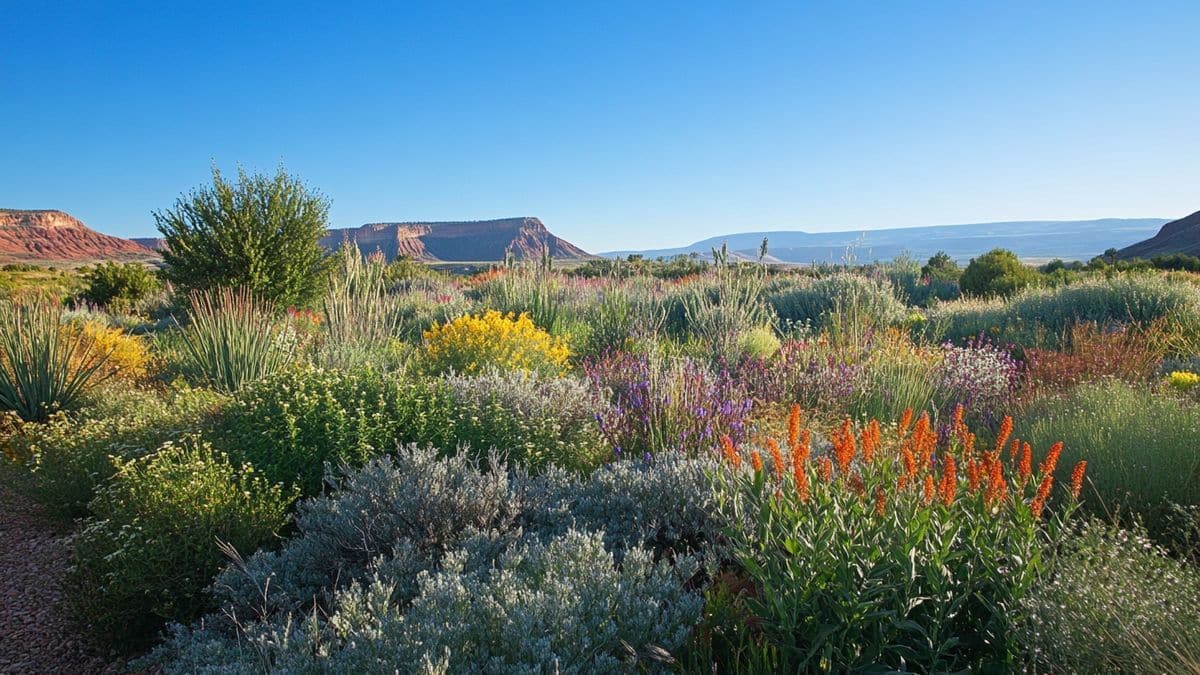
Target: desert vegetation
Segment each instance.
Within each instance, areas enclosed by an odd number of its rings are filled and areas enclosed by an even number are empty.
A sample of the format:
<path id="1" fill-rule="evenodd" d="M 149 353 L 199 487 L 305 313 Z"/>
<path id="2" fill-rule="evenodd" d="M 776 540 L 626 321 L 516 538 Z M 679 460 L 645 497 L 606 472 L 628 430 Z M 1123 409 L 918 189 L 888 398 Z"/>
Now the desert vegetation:
<path id="1" fill-rule="evenodd" d="M 455 277 L 347 249 L 315 258 L 327 203 L 283 172 L 204 187 L 158 216 L 169 246 L 162 278 L 142 268 L 107 265 L 83 271 L 71 290 L 40 288 L 0 300 L 0 465 L 5 482 L 74 530 L 64 582 L 72 616 L 98 649 L 161 672 L 818 672 L 899 671 L 1200 672 L 1200 452 L 1200 277 L 1186 271 L 1106 265 L 1027 267 L 1003 250 L 987 253 L 961 269 L 948 258 L 795 268 L 713 259 L 597 261 L 558 271 L 549 260 Z"/>

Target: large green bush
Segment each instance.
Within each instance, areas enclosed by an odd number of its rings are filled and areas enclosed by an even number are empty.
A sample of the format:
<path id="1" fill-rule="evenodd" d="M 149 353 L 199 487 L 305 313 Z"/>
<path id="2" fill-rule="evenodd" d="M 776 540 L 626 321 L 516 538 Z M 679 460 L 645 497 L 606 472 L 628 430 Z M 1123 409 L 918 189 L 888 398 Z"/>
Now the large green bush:
<path id="1" fill-rule="evenodd" d="M 1146 385 L 1137 385 L 1114 380 L 1084 384 L 1062 395 L 1050 395 L 1034 403 L 1024 412 L 1022 424 L 1027 440 L 1042 448 L 1057 440 L 1065 441 L 1059 481 L 1066 480 L 1070 469 L 1077 460 L 1087 460 L 1088 479 L 1083 502 L 1100 516 L 1115 512 L 1140 518 L 1153 536 L 1167 543 L 1172 537 L 1169 522 L 1170 504 L 1200 505 L 1200 454 L 1197 450 L 1197 440 L 1200 436 L 1200 405 Z"/>
<path id="2" fill-rule="evenodd" d="M 905 315 L 904 305 L 896 297 L 890 283 L 884 280 L 872 280 L 860 275 L 845 273 L 840 273 L 795 287 L 778 291 L 769 297 L 769 301 L 782 321 L 797 324 L 807 324 L 818 330 L 826 326 L 834 312 L 852 313 L 864 317 L 872 323 L 881 326 L 888 326 L 902 321 Z"/>
<path id="3" fill-rule="evenodd" d="M 239 551 L 252 551 L 266 543 L 285 525 L 292 496 L 257 476 L 249 466 L 236 466 L 205 444 L 186 439 L 178 444 L 168 444 L 152 455 L 122 464 L 113 482 L 98 494 L 91 507 L 94 516 L 73 541 L 72 565 L 67 580 L 68 601 L 76 617 L 94 641 L 103 647 L 129 652 L 150 647 L 167 622 L 196 620 L 209 606 L 210 599 L 205 590 L 224 562 L 223 545 Z"/>
<path id="4" fill-rule="evenodd" d="M 275 175 L 249 174 L 239 168 L 237 182 L 229 183 L 214 166 L 211 186 L 204 186 L 177 200 L 173 208 L 153 214 L 165 244 L 162 252 L 165 278 L 183 292 L 221 288 L 243 288 L 280 307 L 301 306 L 314 301 L 326 286 L 327 254 L 318 241 L 327 233 L 329 201 L 280 168 Z"/>
<path id="5" fill-rule="evenodd" d="M 159 288 L 159 281 L 151 270 L 144 264 L 132 262 L 124 263 L 105 261 L 83 272 L 84 289 L 80 295 L 88 302 L 120 310 L 129 310 Z"/>
<path id="6" fill-rule="evenodd" d="M 300 486 L 304 494 L 319 493 L 327 465 L 335 469 L 341 465 L 360 466 L 376 455 L 394 450 L 398 443 L 407 441 L 433 444 L 437 447 L 455 446 L 451 416 L 453 408 L 447 389 L 435 380 L 402 382 L 373 371 L 344 372 L 305 365 L 287 369 L 249 386 L 235 397 L 227 415 L 224 444 L 232 454 L 252 464 L 271 481 Z"/>
<path id="7" fill-rule="evenodd" d="M 996 248 L 970 261 L 959 279 L 959 285 L 963 293 L 979 297 L 1008 296 L 1035 282 L 1037 276 L 1035 271 L 1024 266 L 1013 252 L 1006 249 Z"/>
<path id="8" fill-rule="evenodd" d="M 114 461 L 128 461 L 152 452 L 167 441 L 176 440 L 187 434 L 202 433 L 213 425 L 225 401 L 224 397 L 205 389 L 185 389 L 172 391 L 165 397 L 146 391 L 126 391 L 105 387 L 103 403 L 75 414 L 57 414 L 45 423 L 24 425 L 8 442 L 7 450 L 20 469 L 15 485 L 31 495 L 52 514 L 66 518 L 84 516 L 98 487 L 117 471 Z"/>

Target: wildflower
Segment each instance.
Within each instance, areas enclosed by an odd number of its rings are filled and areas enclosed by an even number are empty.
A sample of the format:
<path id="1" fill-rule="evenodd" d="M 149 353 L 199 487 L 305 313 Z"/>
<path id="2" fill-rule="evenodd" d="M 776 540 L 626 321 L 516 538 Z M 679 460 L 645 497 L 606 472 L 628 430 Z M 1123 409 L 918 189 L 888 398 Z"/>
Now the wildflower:
<path id="1" fill-rule="evenodd" d="M 885 515 L 886 509 L 886 494 L 882 487 L 877 486 L 875 492 L 874 512 L 877 516 L 881 517 Z"/>
<path id="2" fill-rule="evenodd" d="M 782 480 L 784 473 L 784 466 L 782 453 L 778 444 L 774 439 L 768 438 L 766 444 L 771 455 L 773 463 L 773 469 L 775 474 L 778 479 Z"/>
<path id="3" fill-rule="evenodd" d="M 870 423 L 862 430 L 861 434 L 863 457 L 864 463 L 871 464 L 880 441 L 880 426 L 877 420 L 872 419 Z"/>
<path id="4" fill-rule="evenodd" d="M 741 459 L 740 454 L 730 438 L 722 435 L 721 440 L 722 451 L 725 458 L 734 468 L 739 468 L 741 464 Z"/>
<path id="5" fill-rule="evenodd" d="M 942 478 L 938 487 L 938 494 L 943 504 L 948 507 L 953 503 L 955 497 L 957 485 L 957 479 L 955 461 L 953 456 L 947 455 L 944 461 Z"/>
<path id="6" fill-rule="evenodd" d="M 1052 445 L 1046 457 L 1039 468 L 1041 473 L 1054 473 L 1063 447 L 1063 442 L 1059 441 Z"/>
<path id="7" fill-rule="evenodd" d="M 1018 467 L 1018 477 L 1022 484 L 1029 479 L 1032 469 L 1032 450 L 1030 444 L 1024 443 Z"/>
<path id="8" fill-rule="evenodd" d="M 757 473 L 762 471 L 763 465 L 762 459 L 760 453 L 756 450 L 752 450 L 750 454 L 751 461 L 754 471 Z"/>
<path id="9" fill-rule="evenodd" d="M 1071 493 L 1074 499 L 1078 499 L 1081 492 L 1087 462 L 1082 460 L 1077 463 L 1072 472 L 1071 479 Z"/>
<path id="10" fill-rule="evenodd" d="M 970 492 L 974 494 L 978 491 L 980 484 L 980 466 L 973 457 L 968 459 L 966 467 L 968 478 L 968 487 Z"/>
<path id="11" fill-rule="evenodd" d="M 865 492 L 865 485 L 861 475 L 855 470 L 849 477 L 849 483 L 851 488 L 856 495 L 862 497 Z"/>
<path id="12" fill-rule="evenodd" d="M 834 447 L 834 452 L 840 473 L 845 473 L 849 471 L 850 465 L 857 451 L 854 435 L 852 431 L 851 422 L 847 417 L 839 431 L 834 433 L 832 439 Z"/>
<path id="13" fill-rule="evenodd" d="M 1007 442 L 1011 436 L 1013 429 L 1013 419 L 1010 415 L 1006 415 L 1003 419 L 995 442 L 994 450 L 997 455 L 1005 448 Z"/>
<path id="14" fill-rule="evenodd" d="M 789 447 L 794 453 L 800 441 L 801 407 L 797 404 L 792 404 L 788 422 L 788 439 Z"/>
<path id="15" fill-rule="evenodd" d="M 902 450 L 902 457 L 904 465 L 904 473 L 907 478 L 911 478 L 915 477 L 917 469 L 916 459 L 907 443 Z"/>
<path id="16" fill-rule="evenodd" d="M 906 408 L 901 417 L 898 427 L 898 438 L 903 438 L 907 433 L 910 425 L 913 419 L 913 408 Z"/>
<path id="17" fill-rule="evenodd" d="M 907 488 L 909 479 L 907 473 L 900 473 L 897 480 L 897 490 L 901 492 Z"/>
<path id="18" fill-rule="evenodd" d="M 923 500 L 926 505 L 932 504 L 935 492 L 935 485 L 933 476 L 930 473 L 925 475 L 923 489 Z"/>
<path id="19" fill-rule="evenodd" d="M 1031 510 L 1035 518 L 1040 518 L 1043 508 L 1052 488 L 1054 480 L 1053 473 L 1046 473 L 1041 481 L 1034 499 L 1031 504 Z"/>
<path id="20" fill-rule="evenodd" d="M 822 480 L 827 483 L 831 481 L 832 477 L 832 460 L 827 457 L 820 457 L 818 460 L 818 468 L 819 474 Z"/>
<path id="21" fill-rule="evenodd" d="M 806 471 L 800 470 L 794 474 L 796 486 L 797 495 L 801 503 L 806 503 L 810 497 L 810 487 L 808 475 Z"/>

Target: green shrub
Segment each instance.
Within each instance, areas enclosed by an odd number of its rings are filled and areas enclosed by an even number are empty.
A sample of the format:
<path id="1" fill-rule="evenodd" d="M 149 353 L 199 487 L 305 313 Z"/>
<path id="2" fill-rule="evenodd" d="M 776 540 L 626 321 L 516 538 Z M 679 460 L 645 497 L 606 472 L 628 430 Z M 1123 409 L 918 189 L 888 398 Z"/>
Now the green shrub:
<path id="1" fill-rule="evenodd" d="M 210 428 L 224 403 L 224 398 L 208 390 L 186 389 L 173 392 L 166 398 L 146 391 L 120 391 L 106 386 L 102 402 L 77 414 L 57 414 L 45 423 L 25 424 L 8 442 L 8 451 L 21 470 L 17 486 L 32 496 L 52 514 L 66 518 L 84 516 L 97 489 L 117 471 L 114 462 L 128 461 L 153 452 L 164 443 Z"/>
<path id="2" fill-rule="evenodd" d="M 29 301 L 0 301 L 0 411 L 12 411 L 26 421 L 45 421 L 54 411 L 72 409 L 89 387 L 104 379 L 106 375 L 102 370 L 110 354 L 100 350 L 92 339 L 83 333 L 62 330 L 62 307 L 46 298 L 37 298 Z"/>
<path id="3" fill-rule="evenodd" d="M 711 360 L 735 361 L 739 355 L 739 343 L 743 334 L 753 330 L 774 325 L 775 317 L 770 307 L 762 298 L 762 277 L 756 272 L 745 272 L 718 265 L 715 287 L 693 284 L 684 299 L 684 313 L 689 335 L 697 339 Z"/>
<path id="4" fill-rule="evenodd" d="M 741 333 L 737 336 L 736 349 L 736 354 L 758 359 L 767 359 L 777 354 L 782 344 L 774 330 L 768 327 L 758 327 Z"/>
<path id="5" fill-rule="evenodd" d="M 210 386 L 221 391 L 234 392 L 246 385 L 279 370 L 290 362 L 294 351 L 294 340 L 282 330 L 270 307 L 246 291 L 222 289 L 212 293 L 203 292 L 192 295 L 188 314 L 189 324 L 181 334 L 183 344 L 179 354 L 179 368 L 191 382 Z"/>
<path id="6" fill-rule="evenodd" d="M 453 405 L 446 388 L 436 381 L 400 382 L 374 371 L 345 372 L 308 366 L 291 367 L 247 387 L 235 397 L 228 411 L 223 444 L 237 457 L 253 464 L 269 481 L 299 486 L 306 496 L 320 491 L 327 464 L 336 469 L 339 465 L 360 466 L 374 456 L 394 450 L 398 442 L 432 443 L 437 447 L 454 447 L 452 413 Z"/>
<path id="7" fill-rule="evenodd" d="M 76 617 L 99 645 L 128 653 L 152 645 L 161 628 L 168 622 L 196 620 L 210 605 L 205 590 L 223 562 L 222 544 L 244 552 L 266 544 L 285 523 L 292 497 L 255 475 L 249 466 L 236 467 L 205 444 L 187 440 L 167 445 L 152 455 L 122 464 L 113 482 L 98 494 L 91 507 L 94 515 L 73 542 L 72 564 L 67 579 L 68 601 Z"/>
<path id="8" fill-rule="evenodd" d="M 329 201 L 280 168 L 274 176 L 250 175 L 239 168 L 236 184 L 226 181 L 214 166 L 211 186 L 202 187 L 177 200 L 173 208 L 153 215 L 166 244 L 162 252 L 165 278 L 182 292 L 207 291 L 222 288 L 242 288 L 276 307 L 303 306 L 317 298 L 326 285 L 327 253 L 318 241 L 327 233 Z"/>
<path id="9" fill-rule="evenodd" d="M 158 289 L 159 283 L 153 272 L 141 263 L 120 263 L 106 260 L 83 273 L 83 279 L 85 286 L 81 294 L 84 299 L 93 304 L 123 309 L 130 309 Z"/>
<path id="10" fill-rule="evenodd" d="M 1045 397 L 1031 405 L 1024 413 L 1022 425 L 1030 442 L 1042 447 L 1057 440 L 1065 441 L 1061 466 L 1068 472 L 1077 460 L 1087 460 L 1088 483 L 1085 488 L 1084 503 L 1099 515 L 1115 512 L 1140 517 L 1152 535 L 1165 543 L 1174 537 L 1167 526 L 1170 504 L 1200 505 L 1200 454 L 1196 450 L 1196 439 L 1200 437 L 1200 405 L 1148 386 L 1108 380 L 1081 385 L 1065 394 Z"/>
<path id="11" fill-rule="evenodd" d="M 1140 532 L 1119 530 L 1107 524 L 1093 523 L 1082 530 L 1056 560 L 1053 573 L 1027 597 L 1022 632 L 1032 667 L 1044 672 L 1100 673 L 1105 672 L 1142 673 L 1200 673 L 1200 569 L 1169 558 Z"/>
<path id="12" fill-rule="evenodd" d="M 859 315 L 874 325 L 887 326 L 900 323 L 905 318 L 905 307 L 896 297 L 889 282 L 872 280 L 861 275 L 846 273 L 840 273 L 793 288 L 779 291 L 768 298 L 782 322 L 796 324 L 807 324 L 816 329 L 824 328 L 829 322 L 831 315 L 839 310 Z"/>
<path id="13" fill-rule="evenodd" d="M 1009 296 L 1034 282 L 1037 278 L 1036 272 L 1024 266 L 1013 252 L 1006 249 L 996 248 L 981 256 L 971 260 L 959 279 L 959 285 L 963 293 L 980 297 Z"/>
<path id="14" fill-rule="evenodd" d="M 484 454 L 493 449 L 501 451 L 507 461 L 534 470 L 553 465 L 573 471 L 591 470 L 608 457 L 609 451 L 596 420 L 605 404 L 584 380 L 573 378 L 550 378 L 533 374 L 494 371 L 476 376 L 447 376 L 445 380 L 453 403 L 452 436 L 457 443 L 467 444 L 477 454 Z"/>

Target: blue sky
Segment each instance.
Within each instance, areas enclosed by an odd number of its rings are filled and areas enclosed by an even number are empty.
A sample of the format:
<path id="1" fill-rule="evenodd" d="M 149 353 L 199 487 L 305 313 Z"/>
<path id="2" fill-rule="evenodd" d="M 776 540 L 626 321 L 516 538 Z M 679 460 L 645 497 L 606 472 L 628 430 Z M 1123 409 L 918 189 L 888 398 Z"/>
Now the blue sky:
<path id="1" fill-rule="evenodd" d="M 209 165 L 271 170 L 280 162 L 330 197 L 334 226 L 401 220 L 459 220 L 535 214 L 557 233 L 591 250 L 671 246 L 734 231 L 778 229 L 832 230 L 1024 219 L 1181 216 L 1200 208 L 1200 51 L 1195 48 L 1200 2 L 787 2 L 311 3 L 53 3 L 0 1 L 0 208 L 63 208 L 104 232 L 128 236 L 153 234 L 152 213 L 208 179 Z"/>

